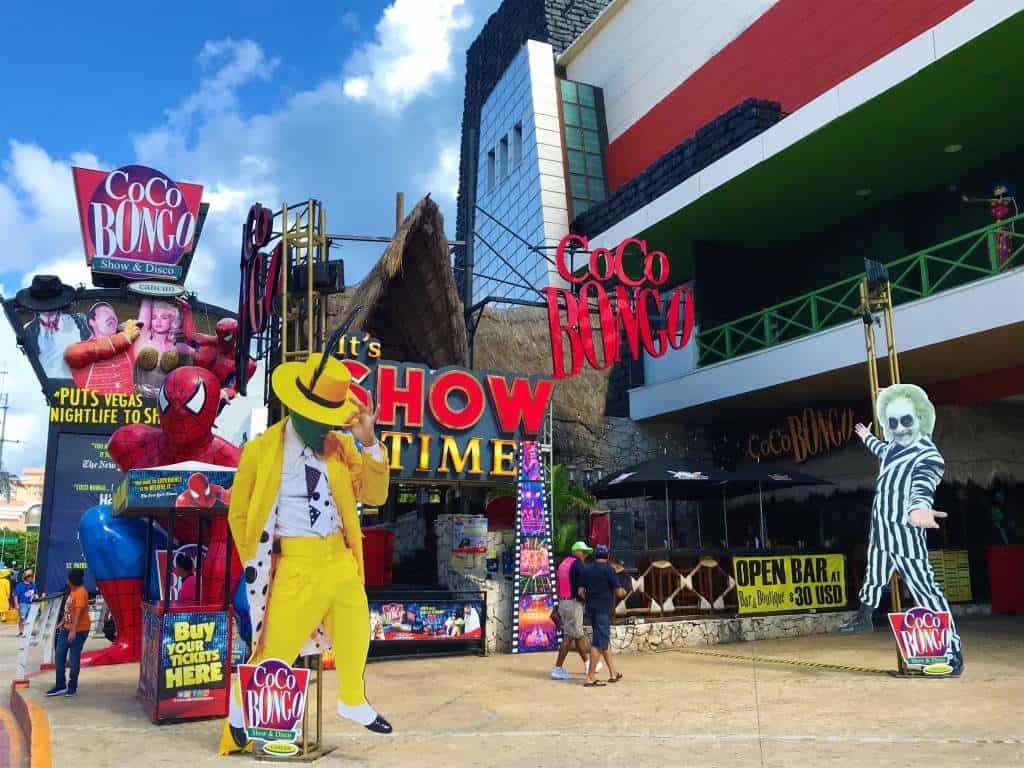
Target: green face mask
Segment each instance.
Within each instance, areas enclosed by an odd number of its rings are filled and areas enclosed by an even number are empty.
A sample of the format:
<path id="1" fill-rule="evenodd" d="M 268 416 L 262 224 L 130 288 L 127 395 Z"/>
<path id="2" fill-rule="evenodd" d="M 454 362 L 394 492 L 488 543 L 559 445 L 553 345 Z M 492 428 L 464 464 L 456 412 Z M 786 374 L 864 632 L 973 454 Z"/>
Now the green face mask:
<path id="1" fill-rule="evenodd" d="M 316 452 L 322 453 L 325 436 L 333 427 L 316 422 L 303 417 L 298 414 L 293 412 L 290 416 L 292 424 L 304 444 Z"/>

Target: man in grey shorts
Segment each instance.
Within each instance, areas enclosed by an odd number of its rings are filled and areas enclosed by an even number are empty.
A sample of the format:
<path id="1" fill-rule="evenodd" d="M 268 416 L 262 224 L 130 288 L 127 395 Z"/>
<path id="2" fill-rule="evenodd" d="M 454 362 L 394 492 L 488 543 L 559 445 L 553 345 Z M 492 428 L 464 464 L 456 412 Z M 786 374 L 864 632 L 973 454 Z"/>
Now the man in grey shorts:
<path id="1" fill-rule="evenodd" d="M 557 611 L 563 637 L 558 653 L 556 664 L 550 675 L 554 680 L 569 680 L 572 676 L 562 667 L 569 652 L 574 646 L 584 662 L 584 672 L 589 670 L 588 650 L 584 628 L 584 606 L 581 590 L 585 573 L 584 562 L 591 549 L 584 541 L 576 541 L 572 547 L 572 554 L 564 559 L 557 569 L 557 581 L 559 601 Z M 603 662 L 599 662 L 598 670 L 603 666 Z"/>

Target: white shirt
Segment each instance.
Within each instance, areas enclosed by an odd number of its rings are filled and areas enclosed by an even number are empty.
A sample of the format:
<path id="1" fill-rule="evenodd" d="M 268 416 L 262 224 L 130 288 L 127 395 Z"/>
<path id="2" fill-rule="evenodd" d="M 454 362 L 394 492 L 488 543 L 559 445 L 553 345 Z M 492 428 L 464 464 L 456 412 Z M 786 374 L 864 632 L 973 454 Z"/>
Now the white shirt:
<path id="1" fill-rule="evenodd" d="M 343 525 L 340 514 L 329 488 L 326 463 L 323 458 L 305 445 L 289 420 L 285 428 L 281 486 L 279 495 L 275 535 L 281 537 L 325 537 L 342 530 Z M 384 454 L 379 442 L 365 451 L 370 457 L 378 461 L 384 460 Z"/>

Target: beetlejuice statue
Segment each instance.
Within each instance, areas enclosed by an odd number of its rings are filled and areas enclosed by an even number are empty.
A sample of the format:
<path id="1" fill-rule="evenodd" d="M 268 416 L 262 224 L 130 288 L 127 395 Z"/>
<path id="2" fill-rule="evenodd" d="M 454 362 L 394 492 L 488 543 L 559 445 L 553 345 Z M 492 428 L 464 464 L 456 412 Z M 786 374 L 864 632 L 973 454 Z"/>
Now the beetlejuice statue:
<path id="1" fill-rule="evenodd" d="M 857 615 L 839 627 L 841 633 L 863 632 L 872 630 L 872 613 L 878 607 L 882 593 L 894 571 L 902 577 L 917 604 L 936 612 L 949 612 L 949 605 L 935 578 L 928 556 L 926 529 L 939 527 L 937 520 L 946 517 L 946 513 L 932 509 L 934 494 L 944 472 L 944 461 L 931 438 L 935 422 L 935 409 L 924 390 L 915 385 L 897 384 L 880 390 L 876 404 L 876 417 L 881 421 L 886 441 L 878 440 L 863 423 L 856 426 L 857 433 L 866 446 L 881 461 L 872 508 L 867 571 L 859 596 L 861 604 Z M 951 619 L 950 663 L 954 675 L 961 674 L 963 667 L 960 638 Z"/>

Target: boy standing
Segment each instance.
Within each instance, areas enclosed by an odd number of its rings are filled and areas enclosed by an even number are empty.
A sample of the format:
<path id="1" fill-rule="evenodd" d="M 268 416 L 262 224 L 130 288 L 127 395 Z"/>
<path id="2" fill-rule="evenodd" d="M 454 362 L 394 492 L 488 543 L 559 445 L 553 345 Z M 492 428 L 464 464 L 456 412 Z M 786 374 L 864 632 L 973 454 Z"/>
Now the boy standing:
<path id="1" fill-rule="evenodd" d="M 25 623 L 27 619 L 35 595 L 36 587 L 34 580 L 34 572 L 30 569 L 26 568 L 22 576 L 22 580 L 18 582 L 14 589 L 14 595 L 19 612 L 19 636 L 23 635 Z"/>
<path id="2" fill-rule="evenodd" d="M 56 685 L 45 694 L 49 697 L 61 695 L 74 696 L 77 691 L 81 652 L 91 627 L 88 609 L 88 594 L 83 585 L 84 575 L 82 570 L 77 568 L 68 570 L 67 579 L 68 593 L 65 604 L 63 620 L 57 636 L 55 661 Z M 65 678 L 65 669 L 70 653 L 70 671 L 69 678 Z"/>
<path id="3" fill-rule="evenodd" d="M 626 591 L 620 586 L 616 572 L 609 563 L 610 553 L 607 546 L 597 545 L 594 552 L 595 561 L 586 567 L 584 582 L 585 600 L 585 613 L 591 624 L 593 636 L 590 654 L 590 664 L 588 668 L 586 687 L 599 687 L 605 684 L 596 678 L 598 660 L 603 657 L 609 672 L 609 683 L 618 682 L 622 677 L 613 661 L 610 649 L 610 618 L 614 605 L 614 599 L 626 597 Z"/>

